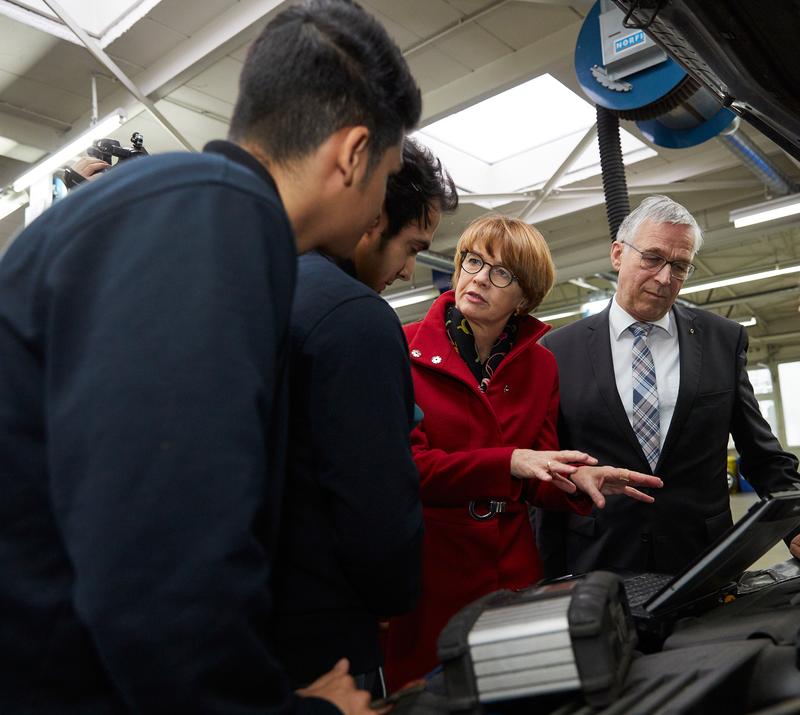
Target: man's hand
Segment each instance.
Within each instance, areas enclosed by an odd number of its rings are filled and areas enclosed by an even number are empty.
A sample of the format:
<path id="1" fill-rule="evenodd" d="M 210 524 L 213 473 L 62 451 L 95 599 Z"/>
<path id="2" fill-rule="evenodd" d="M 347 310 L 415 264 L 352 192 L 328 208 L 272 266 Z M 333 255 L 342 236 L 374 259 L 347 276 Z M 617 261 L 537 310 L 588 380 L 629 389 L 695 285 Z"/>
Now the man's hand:
<path id="1" fill-rule="evenodd" d="M 586 453 L 572 450 L 550 451 L 537 451 L 526 449 L 515 449 L 511 457 L 511 474 L 520 479 L 537 479 L 548 482 L 568 493 L 573 494 L 576 490 L 576 486 L 567 478 L 575 473 L 580 465 L 597 465 L 597 460 Z"/>
<path id="2" fill-rule="evenodd" d="M 94 178 L 107 169 L 111 167 L 109 163 L 92 157 L 82 157 L 73 164 L 72 169 L 82 176 L 86 179 Z"/>
<path id="3" fill-rule="evenodd" d="M 650 503 L 655 501 L 653 497 L 642 492 L 630 485 L 634 485 L 650 488 L 659 488 L 664 485 L 660 478 L 626 469 L 607 466 L 580 466 L 570 477 L 573 483 L 583 492 L 589 496 L 598 508 L 603 508 L 605 504 L 604 495 L 622 494 L 628 497 L 645 502 Z"/>
<path id="4" fill-rule="evenodd" d="M 369 706 L 372 696 L 366 691 L 356 689 L 353 678 L 348 674 L 349 666 L 348 660 L 343 658 L 328 672 L 321 676 L 307 687 L 296 691 L 300 697 L 315 697 L 327 700 L 333 704 L 346 715 L 374 715 L 387 712 L 391 709 L 390 707 L 380 710 L 372 710 Z"/>
<path id="5" fill-rule="evenodd" d="M 796 558 L 800 559 L 800 534 L 796 535 L 790 543 L 789 548 L 791 555 Z"/>

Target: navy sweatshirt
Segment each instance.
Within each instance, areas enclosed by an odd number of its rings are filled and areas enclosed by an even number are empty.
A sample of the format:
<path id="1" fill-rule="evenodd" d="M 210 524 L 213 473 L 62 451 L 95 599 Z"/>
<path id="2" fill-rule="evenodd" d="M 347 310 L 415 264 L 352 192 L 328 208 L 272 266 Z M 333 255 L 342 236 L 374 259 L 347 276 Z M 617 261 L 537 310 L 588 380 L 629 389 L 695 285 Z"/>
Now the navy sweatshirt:
<path id="1" fill-rule="evenodd" d="M 267 631 L 273 603 L 269 586 L 284 479 L 286 392 L 284 371 L 288 321 L 297 261 L 290 224 L 270 177 L 250 155 L 230 144 L 219 144 L 215 153 L 165 155 L 138 159 L 81 188 L 42 215 L 18 237 L 0 263 L 0 693 L 0 712 L 79 713 L 155 712 L 190 713 L 339 712 L 326 701 L 296 698 L 268 645 Z"/>
<path id="2" fill-rule="evenodd" d="M 276 579 L 276 648 L 294 686 L 306 684 L 331 667 L 341 656 L 349 657 L 353 674 L 375 670 L 382 662 L 378 639 L 378 619 L 413 609 L 420 590 L 422 523 L 418 473 L 408 445 L 414 416 L 413 387 L 405 335 L 393 310 L 379 295 L 315 251 L 299 258 L 297 287 L 291 322 L 291 414 L 285 509 Z"/>

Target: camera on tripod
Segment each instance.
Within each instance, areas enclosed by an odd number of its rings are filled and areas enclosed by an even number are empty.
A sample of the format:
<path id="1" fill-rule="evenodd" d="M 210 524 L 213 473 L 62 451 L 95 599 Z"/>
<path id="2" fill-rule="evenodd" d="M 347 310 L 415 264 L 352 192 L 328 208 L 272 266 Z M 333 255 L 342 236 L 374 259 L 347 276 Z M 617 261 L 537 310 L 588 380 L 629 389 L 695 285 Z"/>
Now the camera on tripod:
<path id="1" fill-rule="evenodd" d="M 144 139 L 142 133 L 134 132 L 131 137 L 131 145 L 127 147 L 122 146 L 120 142 L 114 139 L 103 138 L 96 141 L 85 151 L 89 156 L 109 164 L 109 168 L 123 161 L 141 156 L 145 156 L 149 154 L 144 145 Z M 63 179 L 67 189 L 71 189 L 87 181 L 87 177 L 72 168 L 64 168 L 64 174 Z M 108 169 L 102 169 L 94 173 L 102 173 Z M 113 162 L 116 156 L 116 163 Z"/>

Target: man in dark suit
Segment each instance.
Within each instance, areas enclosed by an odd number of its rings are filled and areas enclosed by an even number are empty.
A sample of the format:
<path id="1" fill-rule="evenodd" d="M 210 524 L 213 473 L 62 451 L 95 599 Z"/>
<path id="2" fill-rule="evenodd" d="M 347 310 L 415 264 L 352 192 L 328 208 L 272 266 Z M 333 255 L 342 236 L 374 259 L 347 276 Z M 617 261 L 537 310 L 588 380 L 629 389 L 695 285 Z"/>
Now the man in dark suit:
<path id="1" fill-rule="evenodd" d="M 554 332 L 541 341 L 558 361 L 561 397 L 559 431 L 562 448 L 587 451 L 605 464 L 613 464 L 662 477 L 664 484 L 654 504 L 610 496 L 605 509 L 585 516 L 538 512 L 536 516 L 538 544 L 549 576 L 603 569 L 676 573 L 732 524 L 726 476 L 727 443 L 730 432 L 741 456 L 741 471 L 761 495 L 800 485 L 796 458 L 783 450 L 761 414 L 746 370 L 747 334 L 742 325 L 708 312 L 675 304 L 678 293 L 694 268 L 691 262 L 702 242 L 702 232 L 689 211 L 665 196 L 649 197 L 625 219 L 611 248 L 611 263 L 619 273 L 617 292 L 606 310 Z M 789 541 L 792 555 L 800 557 L 800 536 Z"/>

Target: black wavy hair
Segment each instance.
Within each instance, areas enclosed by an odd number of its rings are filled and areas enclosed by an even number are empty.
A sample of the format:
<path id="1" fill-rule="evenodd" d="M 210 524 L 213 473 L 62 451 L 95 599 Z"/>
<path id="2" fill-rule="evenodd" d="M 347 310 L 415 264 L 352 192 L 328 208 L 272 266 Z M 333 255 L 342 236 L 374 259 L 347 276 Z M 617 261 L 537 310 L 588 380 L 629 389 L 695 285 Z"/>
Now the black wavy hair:
<path id="1" fill-rule="evenodd" d="M 421 113 L 420 91 L 398 48 L 381 25 L 357 4 L 348 0 L 308 0 L 282 12 L 269 22 L 250 48 L 240 78 L 239 95 L 231 121 L 229 136 L 233 141 L 247 140 L 257 143 L 275 163 L 284 163 L 310 154 L 341 127 L 363 125 L 370 130 L 370 166 L 380 160 L 387 148 L 399 142 L 404 133 L 415 126 Z"/>
<path id="2" fill-rule="evenodd" d="M 428 148 L 407 137 L 403 144 L 402 167 L 399 172 L 389 177 L 385 201 L 385 209 L 388 219 L 387 227 L 382 236 L 383 243 L 390 240 L 411 223 L 419 223 L 427 228 L 430 224 L 431 212 L 437 210 L 446 213 L 455 211 L 458 205 L 458 193 L 454 182 L 449 174 L 443 167 L 440 160 L 434 156 Z"/>

